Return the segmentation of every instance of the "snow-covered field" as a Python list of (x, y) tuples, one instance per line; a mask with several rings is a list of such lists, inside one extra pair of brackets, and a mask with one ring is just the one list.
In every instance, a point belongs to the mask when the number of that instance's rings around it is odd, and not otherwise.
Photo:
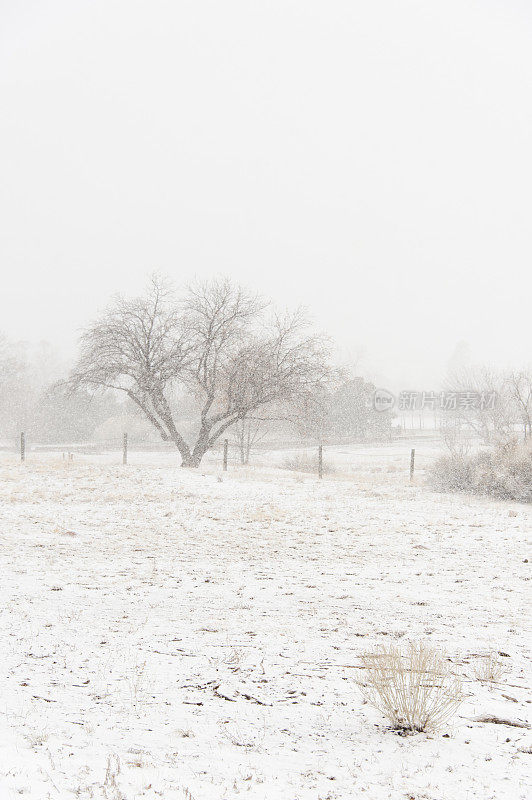
[[(119, 454), (74, 457), (72, 464), (54, 455), (29, 454), (24, 466), (5, 453), (0, 459), (1, 547), (2, 560), (0, 797), (201, 800), (265, 799), (296, 800), (414, 798), (418, 800), (519, 800), (530, 796), (532, 729), (471, 721), (482, 713), (531, 722), (530, 626), (531, 508), (517, 504), (431, 493), (423, 484), (421, 471), (412, 487), (408, 480), (408, 449), (403, 445), (355, 453), (339, 448), (334, 455), (340, 471), (323, 479), (278, 469), (263, 455), (259, 466), (220, 472), (214, 461), (196, 472), (179, 469), (174, 455), (131, 454), (128, 467), (121, 466)], [(388, 729), (386, 720), (362, 701), (359, 688), (360, 654), (380, 643), (425, 640), (451, 656), (468, 696), (450, 725), (437, 733), (401, 737)], [(488, 688), (475, 677), (483, 653), (498, 650), (507, 669), (498, 683)]]

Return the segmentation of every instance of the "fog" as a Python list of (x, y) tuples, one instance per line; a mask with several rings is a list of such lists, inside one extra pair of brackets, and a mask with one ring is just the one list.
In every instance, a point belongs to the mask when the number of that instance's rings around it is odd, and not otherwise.
[(391, 800), (525, 800), (530, 782), (532, 717), (529, 620), (532, 513), (532, 0), (0, 0), (0, 653), (0, 799), (46, 800)]
[(13, 2), (0, 3), (0, 80), (2, 177), (0, 187), (1, 331), (14, 340), (49, 341), (67, 361), (75, 355), (78, 333), (114, 292), (138, 293), (152, 269), (168, 273), (177, 283), (224, 273), (287, 306), (307, 305), (317, 324), (337, 341), (339, 360), (356, 362), (360, 370), (393, 387), (411, 385), (429, 389), (440, 380), (459, 341), (467, 342), (473, 361), (515, 366), (530, 362), (530, 268), (532, 252), (532, 108), (531, 5), (517, 0), (421, 2), (290, 2), (127, 2), (120, 0)]

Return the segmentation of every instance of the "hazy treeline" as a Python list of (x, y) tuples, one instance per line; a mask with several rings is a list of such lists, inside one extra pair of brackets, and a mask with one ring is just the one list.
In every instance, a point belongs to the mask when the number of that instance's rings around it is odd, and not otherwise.
[[(242, 463), (248, 463), (252, 449), (260, 443), (280, 443), (299, 439), (317, 442), (389, 440), (398, 430), (393, 411), (376, 411), (373, 406), (374, 383), (335, 366), (330, 339), (314, 331), (302, 309), (280, 312), (257, 294), (226, 279), (216, 279), (176, 290), (165, 277), (153, 275), (141, 297), (113, 299), (103, 313), (85, 328), (81, 338), (79, 356), (75, 364), (65, 364), (47, 342), (32, 347), (0, 336), (0, 440), (7, 445), (15, 442), (21, 431), (38, 443), (53, 444), (98, 441), (117, 442), (125, 430), (135, 441), (173, 442), (186, 466), (198, 466), (204, 454), (226, 435), (238, 447)], [(532, 370), (498, 372), (488, 367), (455, 367), (444, 380), (445, 388), (458, 396), (493, 397), (495, 402), (460, 407), (445, 413), (444, 434), (451, 441), (466, 427), (486, 443), (505, 441), (520, 432), (525, 440), (532, 437)]]
[(120, 414), (123, 410), (120, 404), (112, 394), (92, 395), (87, 392), (69, 393), (62, 382), (68, 375), (69, 365), (62, 362), (59, 356), (50, 345), (44, 342), (32, 347), (26, 343), (11, 342), (2, 334), (0, 340), (0, 438), (6, 445), (14, 442), (23, 430), (30, 438), (43, 443), (57, 443), (90, 440), (107, 419)]
[[(111, 391), (91, 392), (82, 389), (72, 392), (65, 382), (69, 374), (69, 365), (63, 363), (50, 345), (44, 342), (33, 348), (25, 344), (11, 342), (4, 336), (0, 336), (0, 441), (9, 447), (17, 442), (21, 431), (25, 431), (29, 439), (44, 444), (54, 444), (95, 441), (118, 442), (122, 432), (128, 430), (133, 440), (158, 442), (160, 438), (157, 433), (139, 414), (131, 401), (124, 400)], [(252, 416), (229, 430), (229, 437), (242, 453), (242, 462), (249, 461), (250, 453), (259, 443), (278, 442), (299, 437), (306, 440), (335, 440), (344, 437), (355, 440), (387, 439), (392, 433), (392, 415), (374, 412), (370, 403), (374, 385), (359, 378), (341, 381), (339, 386), (315, 399), (317, 408), (308, 408), (297, 415), (265, 418)], [(186, 434), (193, 435), (195, 413), (193, 397), (175, 397)]]
[(461, 367), (447, 377), (446, 384), (447, 389), (458, 394), (472, 394), (484, 398), (485, 402), (473, 403), (469, 406), (465, 405), (447, 413), (447, 424), (443, 434), (452, 439), (458, 429), (467, 429), (487, 444), (504, 442), (516, 436), (524, 440), (532, 439), (532, 369), (498, 370), (486, 365)]

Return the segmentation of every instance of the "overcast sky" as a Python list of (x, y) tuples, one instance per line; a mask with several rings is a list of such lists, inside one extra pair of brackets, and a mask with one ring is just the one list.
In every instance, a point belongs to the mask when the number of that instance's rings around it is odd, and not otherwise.
[(339, 341), (345, 356), (363, 352), (367, 371), (414, 388), (433, 388), (458, 340), (468, 341), (474, 361), (531, 363), (532, 251), (532, 4), (527, 0), (277, 0), (189, 0), (0, 0), (0, 206), (1, 330), (16, 339), (47, 340), (72, 355), (79, 330), (116, 291), (138, 292), (153, 269), (169, 273), (178, 283), (223, 272), (287, 305), (307, 304), (317, 323)]

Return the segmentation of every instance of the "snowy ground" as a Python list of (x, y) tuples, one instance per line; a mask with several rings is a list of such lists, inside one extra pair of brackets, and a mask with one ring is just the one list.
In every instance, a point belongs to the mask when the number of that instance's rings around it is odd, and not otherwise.
[[(29, 454), (25, 466), (6, 453), (0, 459), (0, 530), (2, 559), (0, 797), (198, 800), (268, 799), (295, 800), (414, 798), (432, 800), (518, 800), (530, 796), (532, 729), (471, 721), (482, 713), (531, 722), (530, 626), (531, 508), (517, 504), (438, 494), (408, 483), (408, 450), (403, 446), (355, 454), (340, 447), (334, 456), (340, 472), (323, 479), (274, 469), (263, 455), (262, 466), (219, 473), (214, 463), (194, 472), (177, 469), (173, 455), (131, 454), (131, 464), (123, 468), (117, 455), (74, 457), (72, 464), (52, 455)], [(387, 729), (387, 721), (363, 702), (357, 684), (361, 653), (380, 643), (409, 640), (428, 640), (452, 658), (469, 695), (450, 726), (436, 734), (401, 737)], [(505, 652), (506, 675), (489, 689), (474, 676), (482, 654), (490, 650)]]

